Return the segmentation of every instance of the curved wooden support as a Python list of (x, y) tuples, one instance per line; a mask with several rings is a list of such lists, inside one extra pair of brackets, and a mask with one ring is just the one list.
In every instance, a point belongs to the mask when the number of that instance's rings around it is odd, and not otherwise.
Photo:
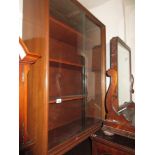
[[(106, 107), (108, 112), (112, 111), (110, 110), (114, 108), (115, 108), (116, 112), (118, 109), (118, 105), (117, 107), (116, 101), (115, 103), (114, 101), (117, 96), (115, 95), (114, 95), (116, 91), (117, 85), (117, 74), (116, 70), (112, 69), (109, 69), (106, 73), (108, 77), (112, 78), (111, 79), (110, 84), (106, 98)], [(112, 103), (112, 104), (108, 104), (108, 103)], [(113, 104), (114, 102), (115, 104)]]
[(117, 71), (114, 69), (110, 69), (106, 72), (107, 74), (107, 76), (111, 78), (109, 89), (108, 88), (106, 99), (106, 107), (107, 113), (106, 118), (110, 121), (125, 123), (128, 123), (129, 121), (128, 122), (124, 116), (119, 114), (118, 111), (119, 111), (118, 96), (117, 90), (118, 86), (118, 82)]
[[(107, 74), (107, 76), (111, 78), (109, 89), (108, 89), (106, 97), (106, 108), (107, 112), (106, 119), (103, 129), (104, 128), (108, 129), (118, 134), (124, 134), (125, 132), (125, 135), (131, 135), (131, 137), (134, 137), (134, 129), (131, 125), (131, 122), (126, 119), (123, 115), (118, 113), (119, 110), (118, 97), (117, 89), (118, 85), (117, 71), (114, 69), (110, 69), (106, 72)], [(123, 129), (123, 133), (122, 131)]]

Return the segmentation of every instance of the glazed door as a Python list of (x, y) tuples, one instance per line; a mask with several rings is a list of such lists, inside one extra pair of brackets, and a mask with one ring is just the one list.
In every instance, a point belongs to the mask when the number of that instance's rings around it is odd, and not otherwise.
[(69, 0), (50, 0), (50, 19), (49, 58), (49, 114), (48, 118), (49, 134), (49, 149), (50, 149), (60, 144), (91, 127), (98, 123), (102, 124), (103, 108), (103, 93), (101, 88), (102, 82), (102, 56), (101, 33), (101, 27), (97, 26), (97, 24), (88, 17), (86, 13), (79, 8), (73, 1)]

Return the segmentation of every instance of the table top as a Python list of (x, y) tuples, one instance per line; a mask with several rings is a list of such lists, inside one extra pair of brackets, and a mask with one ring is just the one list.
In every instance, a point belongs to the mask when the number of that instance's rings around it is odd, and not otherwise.
[(93, 138), (94, 140), (102, 142), (103, 141), (105, 141), (117, 144), (123, 146), (133, 149), (135, 149), (135, 139), (133, 139), (119, 135), (115, 134), (111, 136), (109, 136), (105, 135), (103, 131), (101, 130), (100, 130), (96, 132), (94, 137)]

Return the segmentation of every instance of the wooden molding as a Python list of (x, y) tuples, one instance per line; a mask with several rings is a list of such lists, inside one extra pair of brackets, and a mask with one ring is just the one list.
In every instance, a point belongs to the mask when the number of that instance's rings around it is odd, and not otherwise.
[(31, 64), (35, 63), (41, 56), (40, 56), (29, 51), (27, 47), (21, 38), (19, 36), (19, 42), (26, 54), (26, 55), (22, 60), (20, 57), (19, 64), (19, 139), (20, 149), (21, 153), (23, 151), (29, 150), (34, 144), (34, 138), (33, 140), (31, 139), (30, 138), (28, 134), (28, 125), (27, 127), (28, 121), (27, 117), (28, 105), (28, 74), (31, 68)]
[(116, 95), (117, 87), (117, 81), (118, 83), (117, 76), (117, 71), (113, 69), (109, 69), (107, 72), (107, 76), (111, 77), (110, 87), (109, 87), (106, 98), (106, 104), (107, 114), (106, 119), (111, 120), (118, 120), (122, 122), (123, 123), (127, 123), (130, 121), (127, 121), (123, 115), (118, 115), (117, 112), (119, 108), (118, 104), (117, 93)]
[(26, 54), (26, 55), (22, 60), (19, 56), (20, 60), (19, 62), (21, 63), (25, 63), (32, 64), (36, 62), (41, 56), (38, 56), (40, 55), (33, 53), (35, 52), (30, 52), (29, 50), (22, 39), (19, 37), (19, 42)]

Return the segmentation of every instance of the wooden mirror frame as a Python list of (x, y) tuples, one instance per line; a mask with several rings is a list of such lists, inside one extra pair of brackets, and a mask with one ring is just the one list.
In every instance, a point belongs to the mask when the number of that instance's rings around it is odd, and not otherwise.
[(123, 47), (129, 51), (130, 65), (131, 85), (130, 90), (131, 94), (134, 92), (132, 86), (133, 88), (133, 77), (131, 73), (131, 51), (129, 47), (118, 37), (113, 37), (110, 42), (110, 52), (111, 64), (110, 69), (106, 72), (107, 74), (107, 76), (111, 78), (110, 85), (106, 95), (106, 112), (107, 110), (106, 117), (102, 130), (110, 132), (111, 134), (115, 133), (118, 134), (132, 138), (134, 138), (135, 128), (130, 121), (128, 121), (120, 111), (122, 111), (123, 108), (132, 109), (136, 106), (133, 105), (135, 105), (131, 97), (131, 102), (120, 107), (118, 101), (118, 59), (117, 60), (118, 54), (118, 43), (120, 43)]

